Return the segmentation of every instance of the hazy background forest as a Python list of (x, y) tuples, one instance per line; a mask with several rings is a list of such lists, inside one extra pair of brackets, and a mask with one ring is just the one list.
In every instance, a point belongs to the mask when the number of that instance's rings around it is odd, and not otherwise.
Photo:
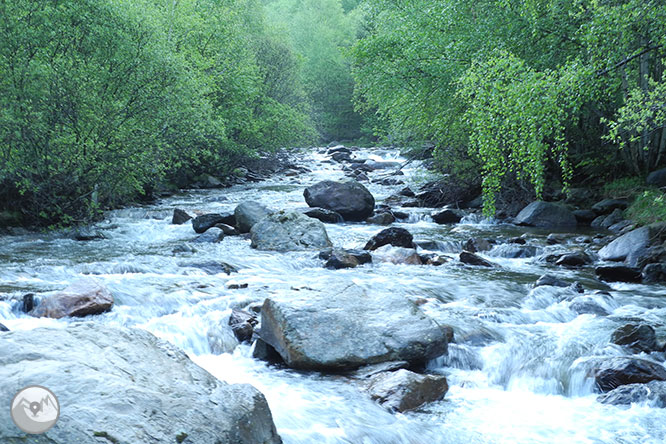
[(666, 88), (663, 59), (666, 40), (666, 4), (657, 0), (362, 0), (0, 0), (0, 223), (50, 226), (90, 221), (102, 211), (151, 195), (155, 190), (185, 188), (203, 174), (226, 177), (255, 155), (288, 147), (306, 147), (338, 140), (364, 144), (392, 144), (417, 156), (434, 156), (431, 166), (451, 183), (482, 187), (487, 215), (514, 199), (549, 197), (578, 186), (634, 199), (633, 216), (644, 223), (666, 215), (663, 191), (645, 185), (646, 174), (666, 165)]

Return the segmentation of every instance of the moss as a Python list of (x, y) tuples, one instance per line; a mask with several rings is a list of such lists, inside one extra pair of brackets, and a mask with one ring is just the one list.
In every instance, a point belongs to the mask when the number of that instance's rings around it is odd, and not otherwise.
[(184, 432), (180, 433), (181, 434), (176, 435), (176, 442), (179, 444), (183, 442), (188, 436), (188, 434)]
[(95, 431), (94, 433), (93, 431), (93, 436), (103, 438), (110, 442), (114, 444), (119, 444), (119, 440), (108, 434), (107, 432), (103, 431)]
[(648, 189), (639, 194), (627, 210), (626, 215), (632, 220), (639, 225), (646, 225), (657, 222), (662, 222), (666, 221), (666, 194), (662, 191), (658, 189)]

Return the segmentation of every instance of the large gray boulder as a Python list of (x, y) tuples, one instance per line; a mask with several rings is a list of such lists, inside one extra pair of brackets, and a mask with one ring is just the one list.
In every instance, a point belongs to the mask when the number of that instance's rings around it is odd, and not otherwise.
[(84, 323), (64, 328), (40, 328), (29, 331), (16, 331), (3, 334), (0, 344), (0, 397), (9, 401), (19, 389), (32, 384), (44, 385), (54, 391), (62, 407), (60, 418), (54, 427), (43, 435), (31, 435), (30, 439), (11, 422), (9, 408), (0, 408), (0, 442), (7, 444), (31, 443), (38, 444), (98, 444), (105, 442), (120, 444), (156, 444), (181, 442), (195, 444), (281, 444), (266, 399), (259, 391), (247, 384), (229, 385), (218, 380), (192, 362), (183, 352), (141, 329), (122, 329), (89, 323)]
[(526, 207), (516, 216), (515, 221), (516, 225), (521, 225), (532, 226), (542, 228), (556, 228), (560, 227), (565, 228), (574, 227), (578, 224), (576, 218), (570, 210), (560, 205), (549, 202), (538, 201), (530, 204)]
[(259, 336), (276, 350), (290, 367), (309, 370), (334, 371), (357, 368), (361, 366), (380, 362), (402, 360), (412, 363), (422, 363), (430, 359), (446, 353), (448, 343), (445, 329), (423, 313), (415, 303), (404, 297), (393, 293), (371, 294), (352, 283), (332, 282), (321, 283), (317, 289), (308, 288), (279, 297), (266, 299), (261, 310), (261, 325)]
[(615, 357), (601, 362), (593, 371), (596, 384), (600, 391), (607, 392), (614, 389), (619, 386), (638, 383), (646, 383), (652, 381), (666, 381), (666, 369), (662, 364), (649, 360), (630, 357)]
[(310, 207), (319, 207), (334, 211), (340, 214), (345, 220), (352, 221), (363, 221), (373, 214), (375, 200), (371, 193), (359, 182), (352, 180), (341, 182), (326, 180), (308, 187), (304, 191), (304, 196), (307, 203)]
[(251, 246), (259, 250), (292, 251), (327, 248), (332, 246), (323, 223), (318, 220), (296, 212), (280, 211), (267, 216), (254, 225), (251, 230)]
[(633, 266), (641, 265), (641, 260), (648, 255), (650, 246), (660, 243), (664, 236), (664, 224), (654, 224), (649, 226), (645, 226), (628, 232), (620, 236), (598, 251), (600, 259), (608, 261), (625, 261), (628, 265)]
[(262, 219), (273, 212), (260, 203), (253, 201), (248, 201), (240, 204), (235, 208), (234, 213), (238, 230), (242, 233), (249, 233), (253, 226)]
[(114, 298), (107, 288), (95, 280), (90, 278), (84, 278), (73, 283), (62, 291), (46, 296), (42, 299), (38, 306), (29, 313), (36, 317), (46, 317), (58, 319), (65, 317), (80, 317), (104, 313), (112, 308), (114, 302)]

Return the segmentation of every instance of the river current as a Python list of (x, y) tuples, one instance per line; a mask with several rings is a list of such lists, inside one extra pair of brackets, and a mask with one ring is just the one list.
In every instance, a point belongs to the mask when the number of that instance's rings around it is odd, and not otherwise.
[[(481, 255), (499, 266), (489, 269), (465, 266), (455, 259), (439, 267), (377, 263), (346, 270), (326, 270), (315, 252), (264, 252), (251, 249), (248, 239), (228, 236), (219, 244), (192, 244), (197, 251), (174, 254), (173, 249), (196, 238), (190, 224), (171, 225), (173, 208), (205, 212), (232, 211), (238, 203), (254, 199), (275, 210), (303, 208), (303, 188), (320, 180), (344, 178), (342, 167), (320, 151), (300, 154), (297, 162), (313, 171), (293, 177), (277, 176), (265, 181), (223, 189), (186, 191), (147, 206), (115, 210), (96, 226), (107, 238), (80, 243), (59, 233), (0, 236), (0, 321), (13, 331), (48, 325), (63, 327), (77, 319), (36, 319), (19, 311), (21, 295), (61, 289), (82, 276), (89, 275), (104, 283), (115, 296), (113, 311), (93, 318), (98, 323), (143, 328), (183, 349), (198, 364), (224, 382), (252, 384), (265, 394), (279, 433), (286, 444), (337, 444), (574, 443), (661, 444), (666, 442), (666, 410), (643, 405), (621, 407), (597, 403), (589, 363), (603, 357), (626, 355), (625, 351), (609, 342), (612, 331), (629, 321), (644, 320), (656, 328), (657, 338), (666, 339), (666, 287), (631, 284), (603, 284), (595, 280), (592, 267), (574, 270), (555, 267), (533, 258), (510, 259), (499, 256), (501, 246)], [(270, 365), (252, 358), (251, 345), (237, 345), (227, 324), (231, 310), (261, 303), (266, 297), (326, 279), (351, 281), (373, 294), (394, 293), (428, 301), (421, 307), (438, 322), (453, 326), (456, 342), (450, 345), (448, 355), (429, 362), (428, 371), (446, 375), (451, 388), (443, 400), (404, 414), (389, 413), (343, 376), (299, 372)], [(408, 229), (416, 240), (438, 241), (440, 251), (455, 258), (460, 243), (472, 237), (503, 239), (527, 233), (528, 244), (538, 247), (539, 255), (577, 248), (573, 235), (565, 245), (546, 245), (546, 232), (515, 227), (472, 216), (455, 225), (437, 225), (429, 217), (430, 209), (405, 208), (411, 218), (393, 225)], [(610, 315), (580, 314), (570, 308), (571, 288), (532, 287), (537, 278), (546, 273), (582, 284), (590, 298), (604, 308)], [(335, 247), (362, 248), (368, 239), (385, 227), (363, 223), (325, 224)], [(409, 163), (400, 178), (415, 190), (425, 179), (419, 163)], [(405, 162), (394, 150), (372, 149), (355, 152), (356, 157)], [(238, 267), (238, 274), (208, 274), (200, 264), (219, 260)], [(406, 185), (386, 186), (366, 184), (379, 203)], [(386, 175), (389, 169), (368, 173), (371, 179)], [(593, 292), (605, 288), (611, 296)], [(247, 284), (247, 288), (234, 289), (235, 284)]]

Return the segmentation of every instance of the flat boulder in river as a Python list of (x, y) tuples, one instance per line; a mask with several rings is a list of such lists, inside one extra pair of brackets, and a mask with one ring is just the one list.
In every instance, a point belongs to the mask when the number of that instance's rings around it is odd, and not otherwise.
[(356, 284), (333, 281), (321, 284), (316, 289), (308, 288), (280, 297), (266, 299), (261, 310), (261, 326), (258, 336), (276, 350), (290, 367), (299, 369), (327, 371), (354, 369), (364, 365), (400, 360), (421, 364), (430, 359), (446, 353), (448, 343), (445, 329), (423, 313), (414, 302), (396, 293), (370, 294)]
[(76, 281), (62, 291), (44, 297), (36, 308), (29, 313), (36, 317), (46, 317), (59, 319), (65, 317), (80, 317), (91, 315), (100, 314), (110, 310), (114, 302), (114, 298), (107, 288), (102, 285), (94, 279), (87, 278)]
[(602, 392), (607, 392), (623, 385), (638, 383), (646, 383), (652, 381), (666, 381), (666, 368), (662, 365), (656, 362), (650, 360), (627, 357), (616, 357), (604, 361), (594, 369), (594, 375), (597, 386)]
[(195, 232), (200, 234), (204, 232), (217, 224), (222, 223), (230, 225), (235, 225), (236, 221), (234, 214), (216, 213), (207, 213), (209, 214), (204, 214), (192, 219), (192, 225)]
[(15, 444), (28, 442), (58, 444), (142, 443), (243, 444), (280, 444), (281, 440), (277, 433), (268, 404), (261, 393), (248, 384), (228, 384), (218, 380), (192, 362), (184, 352), (141, 329), (121, 329), (90, 323), (64, 328), (44, 328), (6, 333), (0, 342), (0, 356), (4, 357), (0, 370), (0, 391), (7, 400), (22, 387), (33, 384), (46, 385), (54, 391), (62, 407), (62, 413), (55, 427), (44, 434), (28, 439), (11, 421), (9, 408), (0, 408), (0, 443)]
[(577, 221), (572, 212), (563, 206), (549, 202), (538, 201), (530, 204), (522, 210), (516, 217), (514, 222), (518, 225), (532, 226), (540, 228), (559, 228), (557, 227), (567, 228), (576, 227)]
[(649, 226), (645, 226), (631, 231), (620, 236), (599, 250), (599, 256), (602, 260), (611, 261), (623, 261), (632, 266), (640, 265), (641, 259), (649, 254), (648, 250), (651, 245), (657, 244), (662, 240), (666, 231), (666, 225), (662, 224), (654, 224)]
[(318, 220), (297, 212), (280, 211), (269, 215), (257, 222), (251, 229), (251, 246), (260, 250), (293, 251), (312, 249), (324, 249), (332, 246), (323, 223)]
[(415, 248), (412, 235), (407, 229), (396, 227), (392, 227), (383, 230), (371, 238), (366, 244), (364, 248), (366, 250), (375, 250), (385, 245), (390, 245), (396, 247), (411, 248)]
[(382, 372), (372, 377), (368, 386), (368, 391), (372, 398), (388, 409), (394, 411), (403, 412), (416, 409), (426, 403), (436, 401), (443, 398), (448, 389), (446, 377), (439, 375), (421, 375), (405, 369), (400, 369), (394, 372)]
[(310, 207), (319, 207), (334, 211), (340, 214), (345, 220), (352, 221), (363, 221), (373, 214), (375, 202), (374, 197), (363, 185), (356, 181), (352, 180), (341, 182), (326, 180), (309, 187), (304, 190), (304, 196), (307, 203)]

